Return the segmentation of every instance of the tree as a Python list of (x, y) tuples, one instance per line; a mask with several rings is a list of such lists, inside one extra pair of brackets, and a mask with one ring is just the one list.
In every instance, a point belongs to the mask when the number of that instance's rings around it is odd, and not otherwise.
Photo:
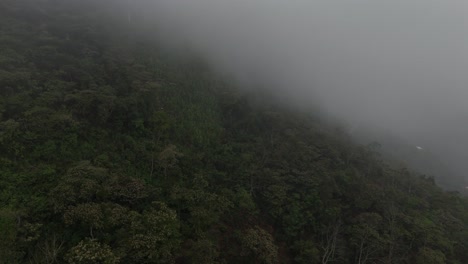
[(131, 227), (130, 227), (132, 235), (126, 242), (124, 246), (128, 248), (128, 257), (131, 261), (131, 263), (172, 263), (175, 258), (175, 253), (180, 244), (179, 222), (176, 213), (167, 207), (164, 203), (158, 202), (153, 202), (152, 207), (144, 212), (136, 221), (132, 222)]
[(109, 246), (101, 243), (94, 239), (86, 239), (81, 241), (75, 246), (71, 248), (66, 257), (67, 262), (71, 264), (113, 264), (120, 263), (119, 258), (114, 254)]
[(240, 237), (241, 247), (241, 256), (248, 256), (256, 261), (253, 263), (258, 263), (271, 264), (278, 263), (278, 247), (275, 245), (274, 240), (270, 233), (263, 229), (258, 226), (248, 229), (241, 233)]
[(429, 248), (424, 247), (419, 250), (415, 260), (415, 264), (441, 264), (446, 263), (446, 258), (444, 254), (440, 251), (438, 250), (434, 250), (430, 248)]
[(375, 213), (362, 213), (353, 219), (353, 224), (350, 228), (349, 233), (351, 237), (350, 241), (355, 251), (355, 259), (356, 263), (361, 264), (368, 263), (378, 256), (379, 252), (382, 248), (382, 240), (379, 233), (379, 228), (382, 218), (379, 214)]
[(332, 222), (331, 222), (325, 229), (323, 233), (322, 244), (321, 242), (322, 252), (322, 256), (321, 263), (324, 264), (335, 261), (337, 258), (336, 254), (338, 241), (339, 237), (342, 227), (342, 223), (340, 219), (336, 220), (338, 221)]

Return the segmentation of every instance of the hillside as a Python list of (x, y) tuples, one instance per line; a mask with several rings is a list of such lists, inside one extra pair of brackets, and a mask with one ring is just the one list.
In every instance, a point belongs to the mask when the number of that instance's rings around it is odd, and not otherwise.
[(433, 179), (418, 175), (405, 168), (389, 166), (373, 148), (355, 144), (340, 127), (309, 113), (301, 112), (279, 104), (276, 99), (239, 89), (236, 83), (220, 76), (196, 55), (176, 56), (139, 30), (143, 28), (136, 16), (129, 17), (124, 8), (101, 9), (92, 1), (0, 0), (0, 238), (0, 263), (419, 263), (465, 263), (468, 258), (468, 201), (455, 192), (445, 192), (435, 184)]

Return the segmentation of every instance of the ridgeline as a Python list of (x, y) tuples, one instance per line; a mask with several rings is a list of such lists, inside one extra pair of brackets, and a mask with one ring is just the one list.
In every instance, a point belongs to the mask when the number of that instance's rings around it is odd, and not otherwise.
[(219, 76), (197, 56), (174, 56), (140, 31), (139, 16), (128, 17), (125, 8), (102, 8), (94, 6), (100, 1), (67, 1), (0, 0), (0, 263), (359, 263), (465, 263), (468, 259), (468, 201), (457, 193), (444, 191), (435, 184), (433, 179), (413, 173), (410, 169), (393, 167), (383, 160), (374, 147), (355, 144), (343, 130), (311, 114), (296, 111), (237, 89), (236, 84)]

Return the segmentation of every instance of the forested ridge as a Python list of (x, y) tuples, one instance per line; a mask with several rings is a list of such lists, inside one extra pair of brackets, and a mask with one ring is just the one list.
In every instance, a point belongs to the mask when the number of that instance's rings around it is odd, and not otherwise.
[(417, 174), (408, 169), (389, 166), (373, 146), (356, 145), (341, 128), (314, 115), (284, 107), (272, 98), (264, 98), (237, 88), (235, 83), (221, 77), (196, 55), (177, 56), (157, 45), (158, 41), (139, 31), (138, 16), (130, 16), (126, 8), (97, 8), (99, 1), (0, 0), (0, 263), (425, 263), (468, 263), (468, 201), (455, 192), (447, 192), (436, 186), (432, 178)]

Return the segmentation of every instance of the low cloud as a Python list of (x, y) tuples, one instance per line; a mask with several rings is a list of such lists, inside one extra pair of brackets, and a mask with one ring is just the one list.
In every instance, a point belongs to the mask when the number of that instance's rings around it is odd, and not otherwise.
[(298, 105), (319, 105), (324, 112), (337, 116), (354, 125), (373, 126), (390, 131), (435, 153), (447, 164), (459, 173), (468, 170), (465, 160), (468, 154), (468, 73), (468, 5), (465, 1), (447, 0), (443, 1), (429, 0), (302, 0), (283, 1), (273, 0), (160, 0), (134, 6), (154, 21), (161, 38), (166, 43), (180, 48), (189, 47), (202, 55), (220, 71), (231, 74), (244, 83), (265, 83), (271, 91), (283, 96)]

